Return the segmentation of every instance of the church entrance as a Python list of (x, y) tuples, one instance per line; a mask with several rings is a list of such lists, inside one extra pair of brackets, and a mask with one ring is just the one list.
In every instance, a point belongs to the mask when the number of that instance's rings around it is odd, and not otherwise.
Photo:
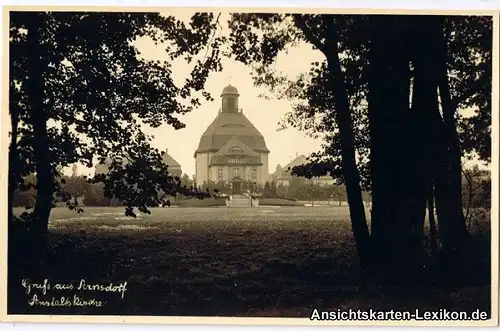
[(233, 195), (237, 195), (241, 194), (241, 180), (237, 179), (233, 179), (232, 184), (232, 193)]

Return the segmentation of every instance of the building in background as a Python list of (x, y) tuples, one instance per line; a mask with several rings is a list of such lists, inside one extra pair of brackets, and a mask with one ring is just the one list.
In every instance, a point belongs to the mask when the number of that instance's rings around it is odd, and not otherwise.
[(267, 147), (263, 136), (248, 119), (238, 107), (239, 92), (234, 86), (229, 85), (223, 89), (221, 96), (222, 106), (217, 116), (204, 132), (200, 139), (199, 145), (194, 154), (196, 167), (196, 185), (200, 186), (205, 182), (216, 182), (220, 181), (231, 182), (233, 189), (233, 193), (237, 194), (243, 181), (250, 181), (262, 184), (269, 180), (268, 165), (268, 156), (270, 152)]
[[(163, 161), (163, 163), (167, 165), (168, 167), (169, 175), (181, 177), (182, 175), (182, 170), (181, 166), (173, 157), (168, 154), (168, 149), (166, 149), (162, 157)], [(108, 168), (107, 164), (111, 163), (111, 160), (112, 159), (108, 158), (105, 164), (97, 164), (95, 167), (95, 175), (104, 174), (108, 173)], [(124, 160), (124, 163), (126, 163), (126, 160)]]
[(172, 176), (176, 176), (180, 178), (182, 175), (182, 169), (180, 163), (179, 163), (169, 154), (168, 153), (168, 149), (166, 149), (164, 154), (162, 158), (163, 159), (163, 163), (167, 165), (168, 167), (168, 171)]
[[(275, 171), (271, 176), (271, 180), (276, 182), (277, 185), (281, 185), (288, 186), (292, 178), (292, 174), (291, 174), (293, 167), (309, 163), (305, 155), (297, 155), (295, 159), (294, 159), (289, 163), (282, 168), (279, 163)], [(335, 183), (335, 180), (330, 176), (323, 176), (319, 177), (313, 177), (311, 180), (322, 185), (331, 185)]]

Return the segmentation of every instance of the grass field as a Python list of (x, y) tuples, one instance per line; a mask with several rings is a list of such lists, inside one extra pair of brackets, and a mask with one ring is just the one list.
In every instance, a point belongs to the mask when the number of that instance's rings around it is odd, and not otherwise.
[[(107, 303), (102, 307), (30, 307), (20, 284), (9, 286), (15, 293), (9, 299), (9, 313), (180, 315), (211, 316), (309, 316), (312, 307), (333, 309), (338, 307), (391, 309), (432, 308), (452, 307), (456, 309), (489, 308), (489, 280), (483, 270), (489, 266), (489, 237), (483, 233), (478, 240), (483, 253), (476, 258), (478, 266), (471, 266), (478, 274), (477, 281), (452, 290), (424, 285), (411, 290), (392, 287), (360, 286), (356, 261), (356, 254), (347, 207), (310, 207), (216, 208), (154, 208), (151, 215), (139, 215), (137, 219), (125, 217), (122, 208), (102, 207), (87, 207), (82, 215), (64, 208), (54, 208), (50, 224), (50, 237), (51, 253), (42, 275), (54, 282), (74, 282), (84, 278), (90, 283), (128, 282), (124, 299), (114, 294), (102, 297)], [(82, 240), (82, 231), (87, 235)]]

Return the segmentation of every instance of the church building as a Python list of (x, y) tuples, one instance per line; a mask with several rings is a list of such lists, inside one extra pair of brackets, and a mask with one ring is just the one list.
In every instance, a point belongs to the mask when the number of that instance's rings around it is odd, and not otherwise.
[(269, 180), (268, 165), (268, 156), (270, 152), (267, 148), (264, 138), (238, 107), (239, 92), (234, 86), (229, 85), (223, 89), (221, 96), (222, 104), (217, 116), (202, 135), (197, 149), (194, 154), (196, 166), (196, 184), (201, 185), (205, 182), (211, 182), (223, 181), (232, 183), (233, 191), (237, 191), (242, 181), (250, 181), (262, 184)]

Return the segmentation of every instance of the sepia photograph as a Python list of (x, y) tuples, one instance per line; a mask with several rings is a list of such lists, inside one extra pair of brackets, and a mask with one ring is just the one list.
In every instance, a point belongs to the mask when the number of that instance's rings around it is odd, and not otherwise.
[(46, 316), (53, 322), (65, 315), (87, 321), (106, 316), (129, 322), (128, 317), (203, 318), (213, 324), (230, 321), (278, 321), (287, 324), (386, 325), (494, 325), (498, 324), (498, 169), (498, 12), (427, 12), (299, 11), (211, 8), (107, 8), (4, 7), (4, 22), (2, 136), (4, 207), (2, 242), (6, 242), (2, 319), (28, 322)]

